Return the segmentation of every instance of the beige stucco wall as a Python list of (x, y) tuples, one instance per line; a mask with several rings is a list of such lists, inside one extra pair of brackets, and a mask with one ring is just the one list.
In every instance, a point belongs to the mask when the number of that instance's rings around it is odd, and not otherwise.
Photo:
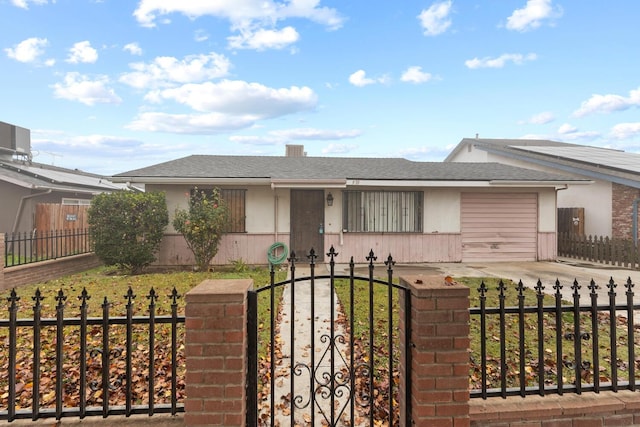
[(423, 231), (426, 233), (445, 233), (452, 232), (456, 233), (460, 232), (460, 211), (461, 191), (454, 189), (429, 189), (424, 192), (424, 224)]
[[(361, 252), (362, 247), (373, 248), (382, 245), (393, 247), (400, 260), (406, 262), (430, 262), (460, 261), (461, 194), (470, 188), (453, 187), (449, 188), (424, 188), (424, 205), (423, 234), (408, 234), (342, 233), (342, 189), (325, 190), (325, 199), (330, 191), (334, 199), (333, 207), (325, 206), (325, 249), (333, 245), (343, 251)], [(230, 260), (241, 259), (249, 263), (264, 263), (266, 251), (272, 243), (279, 241), (288, 244), (290, 227), (290, 189), (273, 189), (269, 186), (229, 186), (228, 188), (246, 188), (246, 233), (233, 233), (224, 237), (213, 264), (225, 264)], [(556, 218), (555, 192), (553, 188), (544, 189), (499, 188), (477, 187), (470, 191), (495, 192), (513, 192), (532, 191), (538, 193), (539, 233), (551, 233), (555, 236)], [(159, 264), (189, 263), (190, 255), (182, 237), (169, 225), (159, 258)], [(148, 185), (147, 191), (165, 191), (171, 220), (177, 206), (186, 208), (190, 185)], [(394, 190), (411, 190), (407, 188), (394, 188)]]

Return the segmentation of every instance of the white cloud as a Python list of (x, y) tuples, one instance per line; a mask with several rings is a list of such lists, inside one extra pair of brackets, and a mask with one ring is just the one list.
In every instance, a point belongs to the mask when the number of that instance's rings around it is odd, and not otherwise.
[(601, 136), (600, 132), (594, 131), (581, 131), (576, 127), (568, 123), (564, 123), (559, 127), (557, 131), (557, 135), (556, 139), (563, 141), (574, 141), (578, 140), (582, 141), (586, 141), (595, 139)]
[(354, 144), (342, 144), (330, 143), (328, 146), (322, 149), (322, 154), (345, 154), (350, 152), (358, 148), (358, 146)]
[(92, 80), (88, 76), (82, 75), (76, 72), (70, 72), (65, 75), (63, 82), (53, 85), (54, 95), (58, 98), (76, 101), (91, 106), (97, 104), (118, 104), (122, 101), (120, 97), (116, 95), (114, 90), (108, 87), (109, 81), (108, 76), (99, 76)]
[(127, 126), (128, 129), (140, 131), (162, 132), (182, 134), (202, 134), (221, 133), (246, 128), (252, 126), (258, 118), (253, 116), (247, 115), (237, 116), (226, 114), (217, 113), (199, 114), (171, 114), (156, 112), (148, 112), (142, 114)]
[(581, 104), (580, 108), (573, 113), (573, 117), (582, 117), (594, 113), (608, 113), (625, 110), (634, 107), (640, 106), (640, 88), (629, 91), (629, 96), (625, 97), (620, 95), (609, 94), (605, 95), (595, 94), (591, 96), (591, 98)]
[[(277, 2), (273, 0), (245, 0), (239, 5), (237, 0), (199, 1), (169, 0), (141, 0), (133, 14), (141, 26), (154, 27), (159, 17), (177, 13), (187, 16), (192, 19), (202, 16), (212, 16), (229, 20), (232, 31), (240, 31), (240, 36), (230, 38), (230, 42), (238, 44), (246, 48), (256, 45), (263, 49), (273, 46), (280, 47), (283, 42), (292, 38), (294, 33), (289, 29), (279, 30), (274, 29), (278, 22), (288, 19), (306, 19), (320, 24), (332, 29), (339, 29), (345, 20), (335, 9), (319, 6), (320, 0), (292, 0), (285, 2)], [(252, 34), (258, 34), (257, 38), (248, 36), (243, 33)]]
[(334, 140), (350, 138), (356, 138), (363, 133), (359, 130), (354, 129), (352, 130), (328, 130), (309, 128), (299, 128), (295, 129), (290, 129), (273, 131), (269, 134), (289, 140)]
[(385, 83), (389, 80), (386, 76), (380, 77), (375, 79), (366, 77), (366, 72), (363, 70), (359, 70), (349, 75), (349, 82), (353, 85), (358, 87), (362, 87), (373, 84), (380, 83)]
[(509, 62), (519, 65), (523, 64), (526, 61), (532, 61), (537, 59), (537, 55), (532, 53), (526, 55), (518, 54), (504, 54), (496, 58), (487, 57), (481, 58), (476, 58), (465, 61), (465, 66), (471, 69), (486, 68), (502, 68)]
[[(15, 6), (20, 8), (27, 9), (29, 8), (29, 3), (40, 5), (47, 4), (49, 0), (11, 0), (11, 3)], [(52, 3), (55, 3), (55, 0), (53, 0)]]
[(203, 29), (199, 29), (195, 31), (194, 36), (194, 40), (198, 42), (203, 42), (209, 39), (209, 34)]
[(225, 56), (213, 52), (209, 54), (193, 55), (187, 56), (180, 60), (174, 57), (157, 57), (150, 63), (133, 63), (129, 66), (135, 71), (121, 75), (119, 81), (136, 88), (142, 89), (171, 86), (176, 83), (180, 84), (198, 82), (219, 78), (227, 75), (231, 66), (230, 61)]
[(430, 81), (434, 77), (429, 73), (423, 72), (421, 66), (411, 66), (403, 73), (401, 77), (401, 81), (405, 82), (416, 83), (422, 83)]
[(550, 112), (541, 112), (530, 117), (526, 122), (526, 123), (533, 124), (546, 124), (551, 122), (555, 120), (556, 119), (554, 115)]
[(568, 134), (577, 132), (578, 130), (576, 127), (567, 123), (565, 123), (559, 127), (558, 132), (560, 134)]
[(20, 62), (27, 63), (33, 62), (44, 53), (44, 49), (48, 44), (48, 40), (45, 38), (32, 37), (24, 40), (16, 45), (12, 48), (5, 48), (8, 57)]
[(98, 58), (98, 54), (96, 50), (91, 45), (89, 41), (82, 41), (74, 44), (72, 48), (69, 49), (69, 55), (66, 62), (73, 63), (95, 63)]
[(230, 141), (245, 145), (260, 145), (258, 146), (267, 145), (277, 145), (281, 144), (286, 141), (281, 138), (277, 137), (263, 136), (241, 135), (233, 135), (229, 137)]
[(309, 87), (271, 88), (258, 83), (250, 83), (241, 81), (224, 80), (218, 83), (206, 82), (199, 84), (187, 84), (179, 87), (155, 91), (150, 94), (150, 99), (161, 100), (172, 100), (178, 103), (188, 106), (197, 111), (204, 112), (222, 112), (228, 114), (243, 116), (248, 115), (259, 118), (270, 118), (298, 112), (312, 110), (317, 105), (317, 95)]
[(143, 52), (141, 48), (138, 44), (139, 43), (132, 42), (134, 43), (129, 43), (124, 46), (123, 50), (128, 52), (133, 55), (139, 56), (143, 54)]
[(428, 9), (422, 10), (418, 17), (424, 30), (424, 34), (428, 36), (435, 36), (444, 33), (450, 26), (452, 22), (449, 18), (452, 6), (452, 0), (440, 2), (432, 4)]
[(441, 147), (425, 147), (427, 146), (401, 149), (394, 153), (392, 155), (418, 161), (441, 161), (455, 148), (455, 144), (451, 144)]
[(241, 31), (241, 35), (228, 37), (229, 47), (236, 49), (252, 49), (256, 50), (277, 49), (282, 49), (298, 41), (299, 39), (299, 33), (292, 27), (288, 26), (280, 30), (273, 30), (259, 29), (255, 32), (251, 31)]
[(628, 139), (633, 138), (640, 135), (640, 122), (633, 123), (621, 123), (613, 126), (610, 132), (610, 137), (617, 139)]
[(540, 27), (543, 20), (557, 18), (562, 15), (562, 8), (558, 7), (554, 8), (552, 4), (552, 0), (528, 0), (524, 8), (516, 9), (511, 16), (507, 18), (507, 22), (506, 27), (511, 30), (522, 31), (526, 31)]
[(178, 87), (153, 91), (146, 95), (147, 100), (158, 102), (169, 100), (189, 107), (199, 113), (195, 114), (168, 114), (160, 112), (147, 112), (142, 114), (128, 126), (130, 129), (139, 130), (195, 134), (202, 134), (226, 132), (254, 126), (258, 121), (315, 109), (317, 102), (317, 96), (309, 87), (272, 88), (256, 83), (225, 80), (218, 83), (206, 82), (199, 84), (188, 84)]

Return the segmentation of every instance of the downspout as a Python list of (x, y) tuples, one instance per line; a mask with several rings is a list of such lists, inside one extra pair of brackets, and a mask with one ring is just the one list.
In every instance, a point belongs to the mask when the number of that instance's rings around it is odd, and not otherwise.
[(633, 202), (632, 226), (634, 243), (637, 247), (638, 243), (638, 207), (640, 202), (640, 198), (636, 198)]
[(48, 189), (47, 191), (40, 193), (39, 193), (23, 196), (20, 201), (12, 229), (12, 233), (15, 233), (17, 229), (22, 211), (23, 209), (25, 200), (41, 196), (52, 193), (52, 189)]
[(274, 188), (274, 242), (278, 242), (278, 200), (277, 189)]

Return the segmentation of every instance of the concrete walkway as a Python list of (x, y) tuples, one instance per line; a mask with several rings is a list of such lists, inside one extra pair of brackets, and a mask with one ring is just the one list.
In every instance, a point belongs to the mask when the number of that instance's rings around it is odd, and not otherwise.
[[(349, 376), (341, 373), (347, 371), (347, 349), (348, 338), (343, 326), (338, 322), (338, 315), (341, 311), (337, 297), (331, 290), (329, 279), (315, 280), (313, 294), (310, 280), (300, 281), (286, 286), (283, 292), (281, 315), (276, 338), (280, 342), (281, 360), (276, 361), (275, 388), (275, 424), (281, 426), (291, 426), (291, 410), (297, 425), (326, 425), (331, 423), (333, 418), (337, 426), (350, 424), (339, 422), (339, 418), (348, 420), (350, 416), (349, 389), (338, 385), (343, 380), (348, 383)], [(333, 337), (335, 349), (331, 351), (331, 307), (332, 299), (334, 306), (333, 319), (335, 323)], [(309, 267), (296, 268), (296, 277), (308, 277), (310, 273)], [(326, 274), (326, 266), (317, 265), (315, 275)], [(332, 369), (335, 380), (336, 391), (332, 400), (331, 387)], [(335, 409), (332, 415), (331, 406), (332, 402)], [(291, 382), (293, 378), (293, 400)], [(312, 306), (312, 293), (315, 302)]]

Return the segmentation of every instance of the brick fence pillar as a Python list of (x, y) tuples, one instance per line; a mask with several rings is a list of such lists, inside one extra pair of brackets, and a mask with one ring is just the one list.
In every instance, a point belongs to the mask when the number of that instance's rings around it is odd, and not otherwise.
[(218, 425), (231, 426), (245, 426), (246, 418), (247, 326), (247, 294), (254, 284), (249, 278), (240, 280), (205, 280), (186, 294), (186, 331), (185, 342), (186, 370), (185, 427)]
[[(447, 427), (466, 427), (470, 426), (469, 411), (469, 288), (459, 284), (446, 282), (442, 276), (402, 276), (400, 282), (411, 290), (411, 385), (410, 396), (404, 398), (409, 400), (411, 411), (411, 421), (414, 426)], [(400, 319), (404, 318), (404, 313), (400, 312)], [(403, 300), (398, 306), (404, 307)], [(402, 321), (401, 328), (406, 327)], [(401, 368), (403, 374), (407, 369)]]

